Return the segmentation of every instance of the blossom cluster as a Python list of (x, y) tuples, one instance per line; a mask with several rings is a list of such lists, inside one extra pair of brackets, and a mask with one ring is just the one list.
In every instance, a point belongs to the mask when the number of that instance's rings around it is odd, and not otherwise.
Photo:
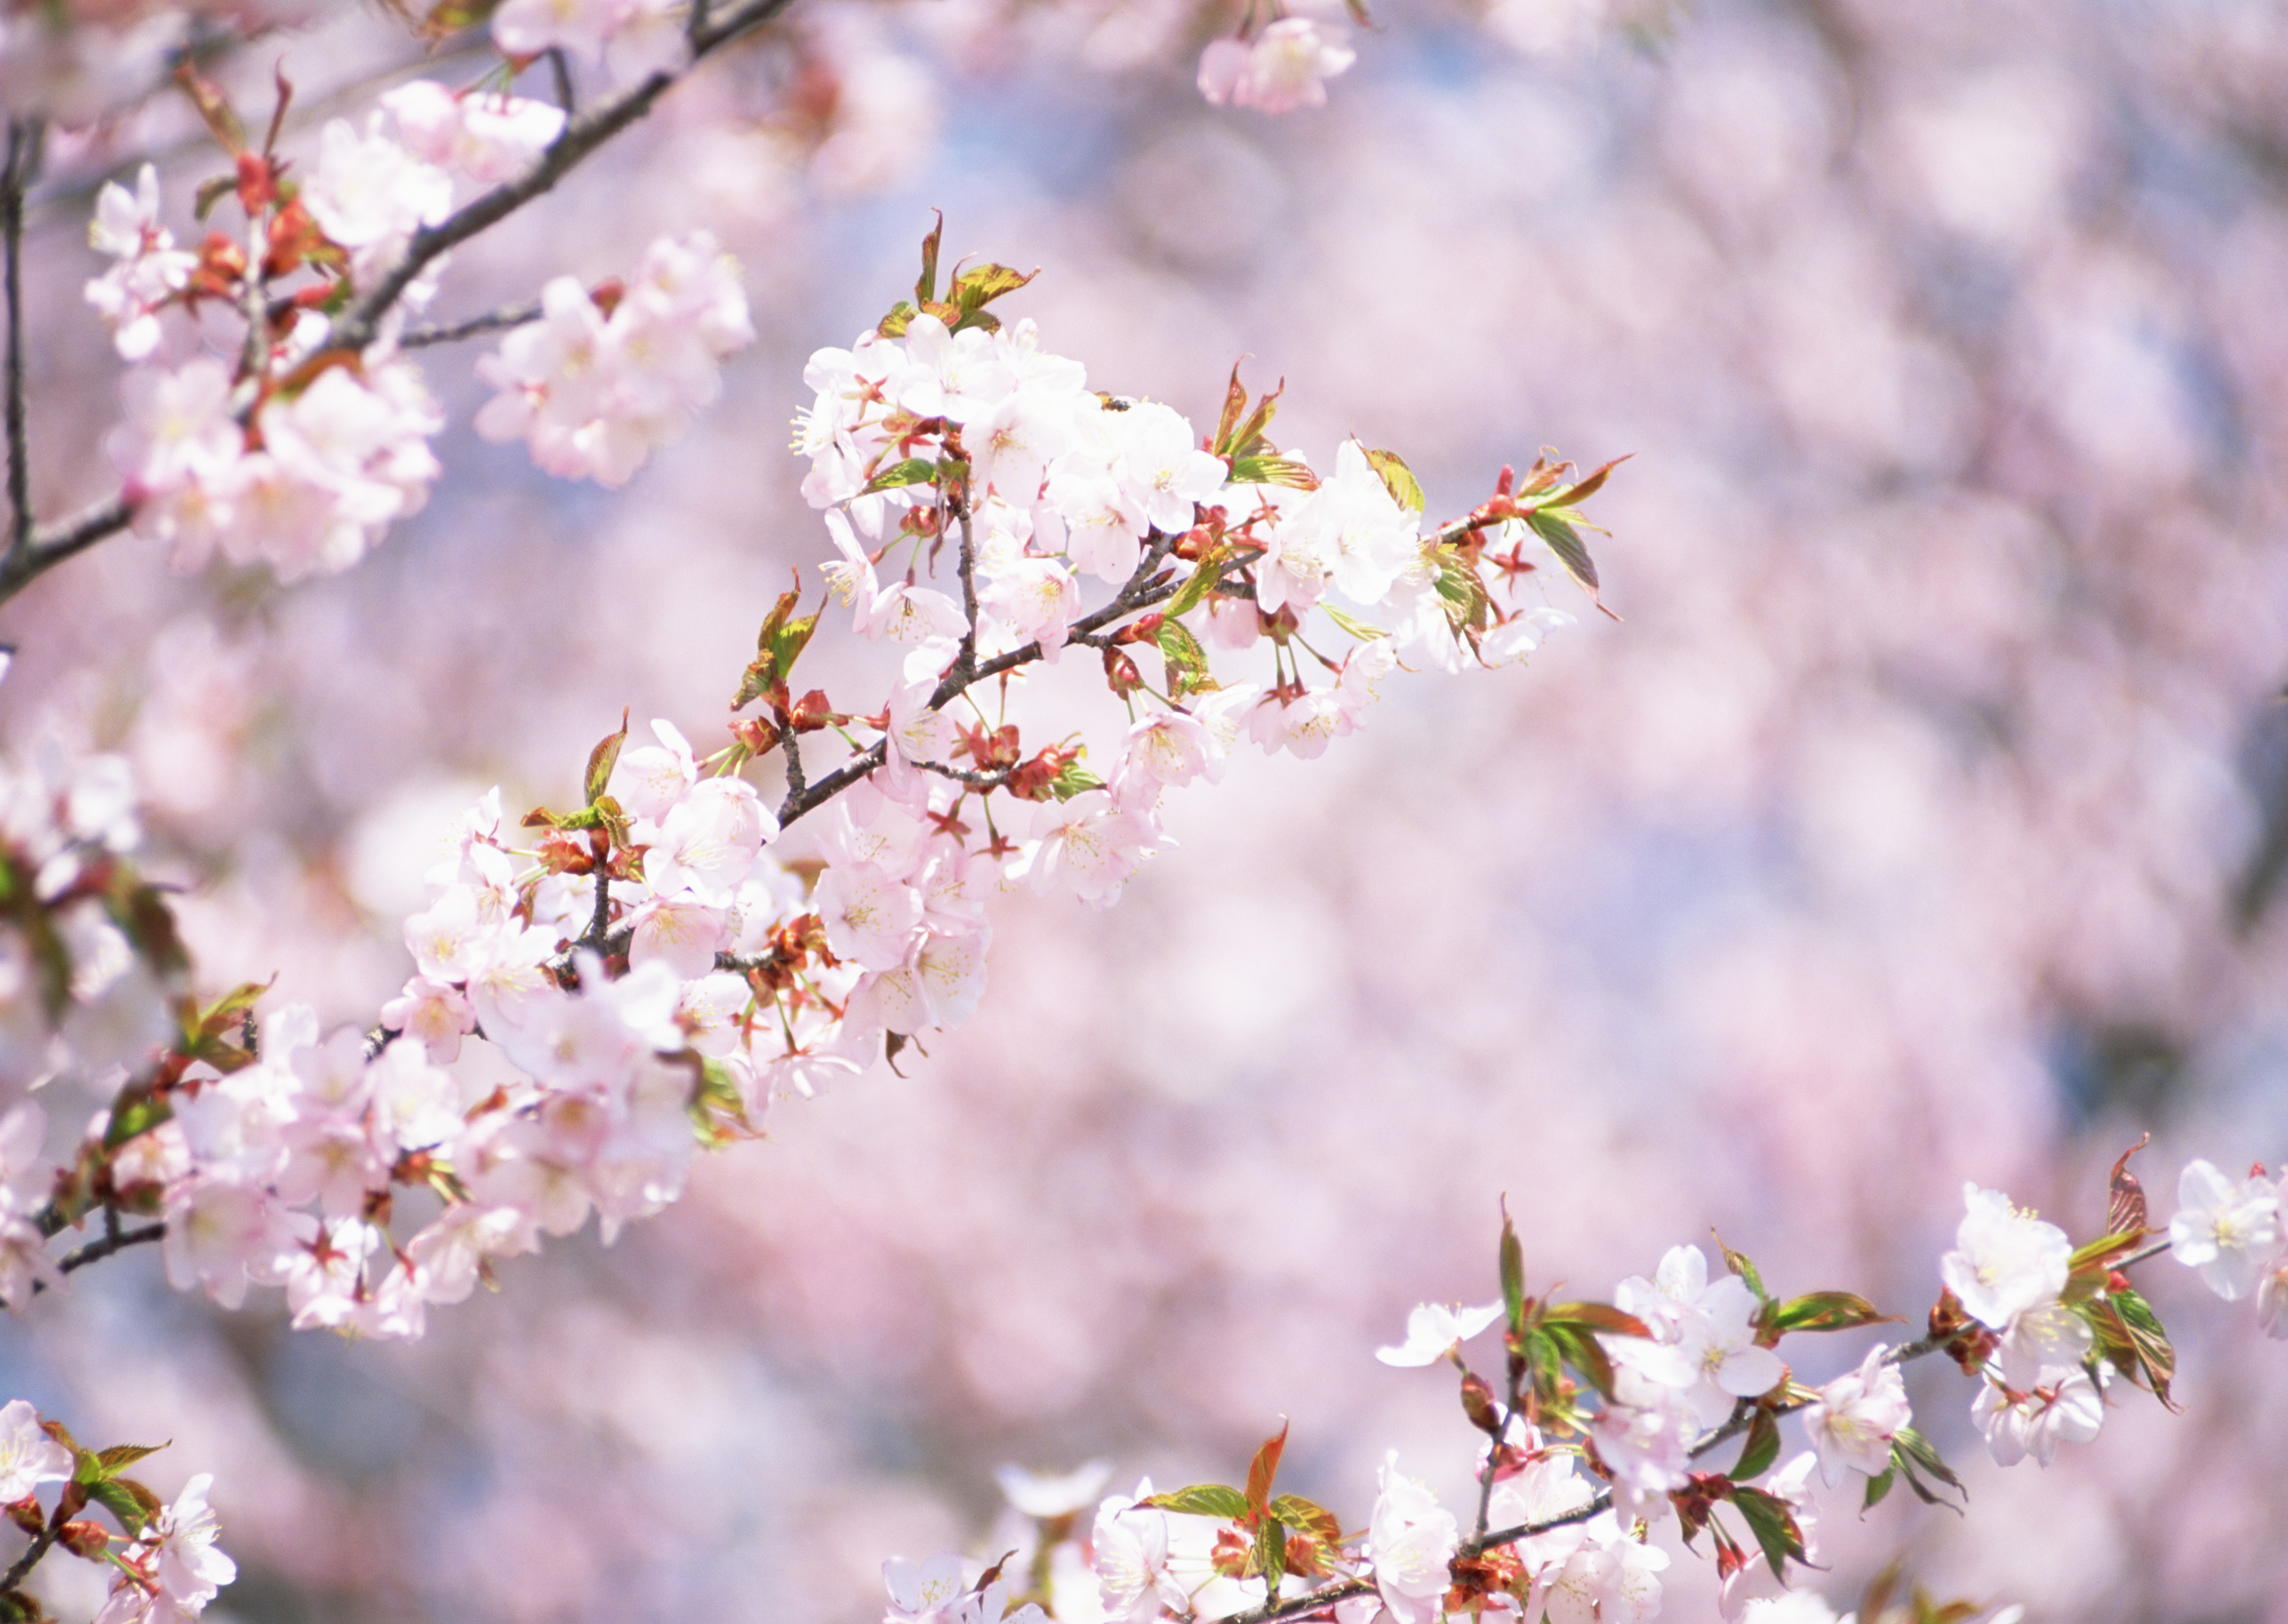
[[(566, 128), (560, 108), (493, 89), (455, 93), (433, 80), (412, 80), (387, 92), (364, 125), (329, 121), (306, 166), (239, 146), (235, 194), (249, 225), (242, 242), (212, 231), (195, 252), (181, 247), (162, 219), (157, 171), (146, 164), (133, 189), (110, 183), (99, 194), (90, 242), (112, 263), (85, 290), (131, 368), (121, 386), (125, 419), (106, 441), (139, 532), (169, 543), (177, 570), (195, 571), (218, 553), (235, 565), (266, 564), (282, 581), (345, 570), (424, 503), (441, 468), (430, 443), (446, 422), (400, 343), (406, 318), (435, 297), (441, 258), (409, 281), (369, 340), (345, 345), (336, 323), (351, 302), (397, 273), (419, 232), (449, 218), (457, 183), (491, 186), (529, 170)], [(719, 392), (719, 361), (753, 337), (735, 268), (704, 232), (653, 244), (631, 283), (590, 292), (568, 277), (550, 283), (537, 315), (480, 368), (503, 392), (479, 415), (478, 428), (496, 439), (529, 437), (536, 460), (554, 472), (620, 484)]]
[[(894, 1600), (885, 1624), (930, 1617), (994, 1623), (1012, 1600), (1040, 1604), (1064, 1624), (1315, 1616), (1346, 1624), (1429, 1624), (1458, 1616), (1514, 1618), (1521, 1624), (1640, 1624), (1658, 1615), (1670, 1555), (1654, 1535), (1672, 1525), (1687, 1550), (1712, 1540), (1723, 1616), (1749, 1624), (1835, 1624), (1835, 1612), (1799, 1580), (1818, 1568), (1822, 1494), (1858, 1476), (1870, 1508), (1902, 1480), (1927, 1501), (1961, 1485), (1912, 1423), (1901, 1363), (1942, 1351), (1977, 1382), (1973, 1409), (1998, 1464), (2052, 1460), (2057, 1443), (2094, 1437), (2111, 1371), (2166, 1399), (2174, 1355), (2126, 1270), (2168, 1249), (2231, 1300), (2281, 1276), (2281, 1189), (2259, 1168), (2236, 1182), (2204, 1161), (2186, 1167), (2168, 1239), (2149, 1247), (2145, 1197), (2124, 1155), (2113, 1169), (2105, 1233), (2084, 1246), (1998, 1192), (1971, 1184), (1927, 1337), (1909, 1346), (1870, 1345), (1855, 1366), (1815, 1389), (1796, 1379), (1776, 1349), (1790, 1335), (1869, 1327), (1885, 1318), (1866, 1300), (1839, 1291), (1774, 1298), (1752, 1262), (1728, 1248), (1720, 1277), (1698, 1247), (1671, 1248), (1652, 1276), (1621, 1281), (1611, 1303), (1543, 1302), (1527, 1294), (1515, 1233), (1504, 1222), (1501, 1297), (1482, 1305), (1421, 1303), (1409, 1316), (1404, 1340), (1376, 1351), (1386, 1366), (1458, 1370), (1463, 1411), (1480, 1435), (1475, 1529), (1387, 1454), (1363, 1529), (1302, 1497), (1274, 1493), (1285, 1430), (1259, 1450), (1243, 1490), (1213, 1483), (1156, 1492), (1149, 1480), (1091, 1505), (1111, 1472), (1100, 1461), (1063, 1477), (1004, 1470), (1011, 1510), (992, 1532), (992, 1549), (1011, 1553), (989, 1572), (951, 1556), (884, 1568)], [(1498, 1326), (1507, 1393), (1473, 1372), (1465, 1348)], [(1809, 1446), (1783, 1461), (1779, 1421), (1797, 1416)], [(1911, 1617), (1975, 1618), (1969, 1603), (1937, 1609), (1918, 1597)], [(1869, 1593), (1867, 1618), (1891, 1619), (1888, 1578)], [(1740, 1439), (1730, 1470), (1712, 1470), (1711, 1452)], [(1002, 1573), (1028, 1573), (1030, 1589), (1011, 1596)], [(925, 1607), (916, 1574), (934, 1587)]]
[[(139, 1063), (171, 1034), (168, 1001), (183, 965), (162, 901), (126, 865), (140, 839), (132, 775), (124, 759), (109, 754), (75, 758), (52, 741), (25, 761), (0, 760), (0, 1073), (33, 1085), (69, 1068), (97, 1075), (111, 1066)], [(27, 1163), (16, 1152), (16, 1129), (0, 1124), (0, 1181), (15, 1181)], [(0, 1301), (17, 1302), (15, 1273), (0, 1270)]]
[[(112, 1570), (112, 1585), (94, 1624), (179, 1624), (199, 1617), (221, 1588), (236, 1579), (235, 1563), (217, 1547), (219, 1523), (209, 1501), (211, 1474), (195, 1475), (171, 1503), (165, 1504), (123, 1471), (155, 1450), (131, 1446), (92, 1452), (81, 1448), (60, 1422), (42, 1421), (30, 1403), (20, 1398), (0, 1406), (0, 1500), (12, 1521), (44, 1541), (30, 1557), (52, 1547)], [(81, 1514), (99, 1505), (125, 1531), (117, 1534)], [(63, 1485), (52, 1509), (44, 1510), (36, 1495), (46, 1485)]]
[(536, 463), (560, 478), (589, 477), (609, 487), (625, 483), (655, 449), (681, 437), (695, 413), (720, 394), (719, 361), (754, 339), (746, 302), (733, 265), (703, 230), (681, 242), (663, 239), (649, 250), (632, 282), (592, 293), (570, 276), (553, 278), (542, 293), (540, 320), (509, 335), (497, 353), (480, 360), (478, 374), (502, 392), (479, 411), (473, 426), (489, 440), (528, 440)]

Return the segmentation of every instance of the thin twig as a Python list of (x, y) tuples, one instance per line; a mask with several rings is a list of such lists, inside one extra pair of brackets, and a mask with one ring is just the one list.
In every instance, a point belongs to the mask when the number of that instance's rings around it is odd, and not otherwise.
[(90, 1242), (65, 1256), (56, 1265), (60, 1273), (69, 1273), (134, 1246), (160, 1240), (167, 1232), (167, 1224), (162, 1222), (134, 1231), (123, 1231), (115, 1227), (102, 1238)]
[(501, 307), (493, 312), (449, 326), (429, 325), (407, 330), (397, 339), (400, 350), (409, 350), (453, 342), (525, 325), (540, 319), (543, 311), (537, 300)]
[(7, 558), (12, 562), (25, 554), (32, 545), (33, 520), (30, 495), (22, 317), (21, 261), (24, 197), (39, 164), (45, 124), (37, 120), (10, 121), (4, 170), (0, 170), (0, 237), (4, 237), (5, 368), (5, 427), (10, 523)]
[[(1115, 621), (1167, 600), (1181, 590), (1182, 582), (1172, 579), (1152, 584), (1153, 579), (1178, 538), (1163, 535), (1148, 549), (1128, 580), (1111, 601), (1072, 623), (1071, 640), (1076, 642)], [(885, 759), (885, 741), (878, 741), (799, 793), (791, 787), (777, 813), (782, 830), (879, 767)], [(976, 683), (1043, 659), (1044, 652), (1037, 639), (978, 663), (964, 677), (957, 667), (949, 671), (933, 692), (926, 708), (939, 710)], [(1246, 560), (1232, 559), (1224, 568), (1240, 568)]]

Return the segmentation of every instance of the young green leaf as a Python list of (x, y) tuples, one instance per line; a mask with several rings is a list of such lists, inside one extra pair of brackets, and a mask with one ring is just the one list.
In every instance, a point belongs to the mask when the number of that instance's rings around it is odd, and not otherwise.
[(1384, 638), (1390, 635), (1380, 628), (1359, 620), (1342, 610), (1331, 602), (1322, 600), (1319, 606), (1339, 628), (1357, 640), (1366, 642)]
[(1252, 454), (1232, 458), (1229, 478), (1233, 483), (1273, 484), (1302, 490), (1316, 489), (1320, 482), (1317, 476), (1307, 465), (1295, 459), (1277, 455)]
[(1140, 1503), (1144, 1506), (1180, 1513), (1236, 1521), (1247, 1516), (1248, 1501), (1240, 1490), (1225, 1485), (1200, 1484), (1150, 1496)]
[(935, 211), (935, 220), (933, 228), (925, 237), (922, 246), (922, 269), (915, 287), (915, 300), (918, 305), (926, 305), (935, 300), (937, 270), (942, 236), (943, 218), (941, 211)]
[(1507, 1324), (1512, 1336), (1522, 1334), (1525, 1319), (1524, 1275), (1521, 1245), (1504, 1199), (1503, 1223), (1499, 1248), (1499, 1275)]
[(1426, 509), (1426, 496), (1416, 477), (1397, 452), (1367, 448), (1364, 454), (1394, 502), (1401, 507), (1418, 514)]
[(1755, 1414), (1740, 1459), (1728, 1475), (1736, 1482), (1748, 1482), (1768, 1470), (1776, 1459), (1782, 1443), (1776, 1420), (1768, 1409), (1758, 1409)]
[(623, 720), (617, 732), (600, 741), (592, 750), (584, 778), (584, 804), (592, 806), (603, 797), (628, 732), (628, 710), (624, 708)]
[(2141, 1238), (2148, 1230), (2148, 1203), (2140, 1181), (2127, 1168), (2131, 1158), (2150, 1142), (2151, 1134), (2148, 1131), (2115, 1162), (2109, 1179), (2108, 1231), (2114, 1233), (2136, 1232)]
[(1189, 613), (1206, 599), (1235, 555), (1234, 549), (1218, 543), (1201, 558), (1194, 572), (1169, 601), (1164, 613), (1170, 621)]
[(1744, 1486), (1736, 1489), (1731, 1498), (1753, 1533), (1775, 1577), (1784, 1580), (1786, 1564), (1791, 1557), (1799, 1562), (1807, 1556), (1801, 1533), (1786, 1501), (1765, 1491)]
[(1773, 1312), (1772, 1322), (1784, 1331), (1837, 1331), (1897, 1319), (1896, 1316), (1887, 1316), (1864, 1298), (1847, 1292), (1816, 1292), (1792, 1298), (1780, 1304)]
[(1604, 609), (1600, 595), (1597, 570), (1577, 531), (1564, 519), (1545, 510), (1535, 510), (1527, 515), (1528, 523), (1545, 542), (1568, 572), (1601, 610)]
[(1269, 1506), (1270, 1516), (1289, 1528), (1309, 1534), (1331, 1548), (1341, 1541), (1340, 1522), (1331, 1510), (1302, 1496), (1292, 1494), (1281, 1494), (1272, 1500)]
[(1757, 1267), (1746, 1255), (1728, 1247), (1712, 1227), (1712, 1233), (1730, 1272), (1742, 1278), (1760, 1302), (1768, 1302), (1770, 1297)]
[(933, 460), (916, 457), (904, 459), (888, 465), (878, 471), (863, 488), (867, 493), (929, 482), (933, 479), (938, 466)]

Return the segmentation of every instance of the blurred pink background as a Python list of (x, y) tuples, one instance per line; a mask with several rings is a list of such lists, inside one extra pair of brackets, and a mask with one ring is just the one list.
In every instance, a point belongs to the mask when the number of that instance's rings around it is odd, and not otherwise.
[[(686, 1202), (604, 1250), (590, 1233), (505, 1270), (505, 1293), (440, 1312), (418, 1346), (356, 1346), (170, 1294), (148, 1254), (107, 1264), (0, 1334), (0, 1376), (91, 1439), (175, 1440), (152, 1480), (209, 1470), (241, 1579), (217, 1607), (246, 1624), (873, 1618), (882, 1557), (977, 1545), (999, 1503), (992, 1468), (1115, 1459), (1116, 1482), (1228, 1477), (1288, 1415), (1291, 1482), (1362, 1525), (1384, 1449), (1459, 1501), (1472, 1450), (1446, 1379), (1373, 1362), (1417, 1299), (1490, 1296), (1499, 1197), (1517, 1215), (1533, 1279), (1594, 1296), (1715, 1226), (1783, 1291), (1850, 1286), (1920, 1325), (1968, 1178), (2004, 1187), (2085, 1238), (2102, 1224), (2104, 1167), (2149, 1127), (2141, 1168), (2165, 1217), (2182, 1161), (2286, 1155), (2288, 550), (2281, 546), (2288, 370), (2288, 19), (2264, 0), (1705, 0), (1642, 37), (1582, 0), (1388, 5), (1325, 110), (1275, 122), (1203, 104), (1188, 82), (1199, 43), (1232, 19), (1174, 0), (997, 10), (977, 0), (866, 8), (803, 0), (787, 34), (708, 70), (608, 160), (453, 265), (441, 317), (528, 296), (548, 273), (617, 274), (651, 234), (708, 225), (743, 261), (762, 335), (701, 427), (616, 495), (554, 481), (457, 428), (433, 505), (350, 575), (284, 590), (258, 576), (168, 577), (155, 545), (113, 542), (0, 612), (22, 655), (0, 694), (4, 731), (126, 750), (210, 984), (269, 976), (335, 1020), (366, 1020), (409, 970), (397, 933), (446, 819), (495, 781), (516, 807), (561, 798), (624, 704), (711, 744), (770, 598), (829, 551), (784, 443), (809, 351), (849, 341), (906, 287), (931, 207), (947, 211), (947, 250), (1044, 270), (1011, 304), (1103, 386), (1212, 416), (1232, 359), (1289, 386), (1273, 437), (1324, 459), (1343, 434), (1402, 449), (1449, 513), (1546, 443), (1588, 463), (1633, 452), (1596, 508), (1612, 624), (1586, 616), (1521, 672), (1405, 679), (1319, 764), (1255, 759), (1172, 804), (1179, 838), (1109, 913), (1005, 901), (982, 1010), (926, 1058), (772, 1117), (772, 1140), (710, 1160)], [(2118, 1388), (2103, 1438), (2049, 1470), (1991, 1468), (1951, 1368), (1916, 1368), (1918, 1417), (1969, 1484), (1970, 1517), (1830, 1497), (1826, 1594), (1840, 1612), (1895, 1556), (1931, 1588), (2062, 1620), (2288, 1620), (2288, 1352), (2165, 1259), (2147, 1281), (2181, 1348), (2182, 1416)], [(170, 210), (218, 165), (162, 104), (107, 148), (63, 156), (34, 249), (38, 474), (50, 511), (100, 493), (117, 363), (83, 305), (85, 181), (143, 139), (171, 144)], [(380, 17), (354, 16), (289, 48), (313, 105), (361, 63), (418, 56)], [(481, 400), (466, 348), (423, 358), (458, 425)], [(1672, 1568), (1668, 1617), (1713, 1617), (1712, 1571)], [(1797, 1374), (1817, 1382), (1855, 1363), (1868, 1333), (1804, 1347)], [(862, 664), (819, 642), (817, 679)]]

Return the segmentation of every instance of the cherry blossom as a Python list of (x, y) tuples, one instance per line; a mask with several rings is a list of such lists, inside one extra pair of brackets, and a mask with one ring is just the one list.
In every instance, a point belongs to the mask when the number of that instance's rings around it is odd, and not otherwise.
[(0, 1494), (10, 1503), (29, 1495), (42, 1483), (67, 1481), (73, 1474), (74, 1462), (71, 1453), (43, 1432), (31, 1403), (20, 1398), (0, 1406)]
[(1804, 1427), (1817, 1448), (1820, 1474), (1831, 1488), (1840, 1484), (1850, 1470), (1875, 1477), (1888, 1468), (1893, 1438), (1912, 1419), (1903, 1378), (1886, 1345), (1879, 1343), (1871, 1349), (1859, 1367), (1821, 1388), (1818, 1399), (1804, 1411)]
[(1956, 1247), (1941, 1260), (1942, 1277), (1972, 1317), (1993, 1329), (2006, 1330), (2015, 1315), (2053, 1302), (2064, 1288), (2072, 1247), (2064, 1231), (2014, 1207), (2006, 1194), (1971, 1184), (1964, 1188), (1967, 1214), (1958, 1229)]
[(2072, 1367), (2047, 1367), (2031, 1387), (2015, 1390), (1995, 1378), (1983, 1382), (1973, 1404), (1973, 1418), (1985, 1433), (1990, 1453), (1998, 1465), (2014, 1466), (2030, 1454), (2043, 1467), (2050, 1464), (2059, 1443), (2086, 1443), (2097, 1437), (2103, 1416), (2103, 1396), (2085, 1370)]
[(2252, 1291), (2282, 1239), (2278, 1195), (2272, 1180), (2255, 1175), (2236, 1184), (2206, 1160), (2195, 1160), (2181, 1171), (2179, 1187), (2180, 1208), (2168, 1227), (2173, 1254), (2180, 1264), (2197, 1269), (2204, 1282), (2222, 1299), (2234, 1302)]
[(1356, 59), (1343, 28), (1306, 18), (1286, 18), (1267, 26), (1251, 44), (1237, 40), (1218, 40), (1202, 56), (1196, 82), (1203, 96), (1212, 104), (1249, 107), (1271, 115), (1326, 105), (1324, 80), (1345, 72)]
[(1428, 1624), (1443, 1612), (1440, 1604), (1450, 1583), (1449, 1566), (1459, 1544), (1459, 1529), (1452, 1514), (1439, 1506), (1427, 1486), (1396, 1471), (1397, 1451), (1388, 1453), (1380, 1470), (1380, 1485), (1362, 1551), (1372, 1565), (1384, 1609), (1397, 1624)]
[(1474, 1307), (1425, 1303), (1410, 1311), (1404, 1343), (1377, 1349), (1375, 1357), (1383, 1364), (1402, 1367), (1428, 1366), (1454, 1353), (1461, 1343), (1476, 1337), (1503, 1315), (1502, 1304), (1498, 1302)]

